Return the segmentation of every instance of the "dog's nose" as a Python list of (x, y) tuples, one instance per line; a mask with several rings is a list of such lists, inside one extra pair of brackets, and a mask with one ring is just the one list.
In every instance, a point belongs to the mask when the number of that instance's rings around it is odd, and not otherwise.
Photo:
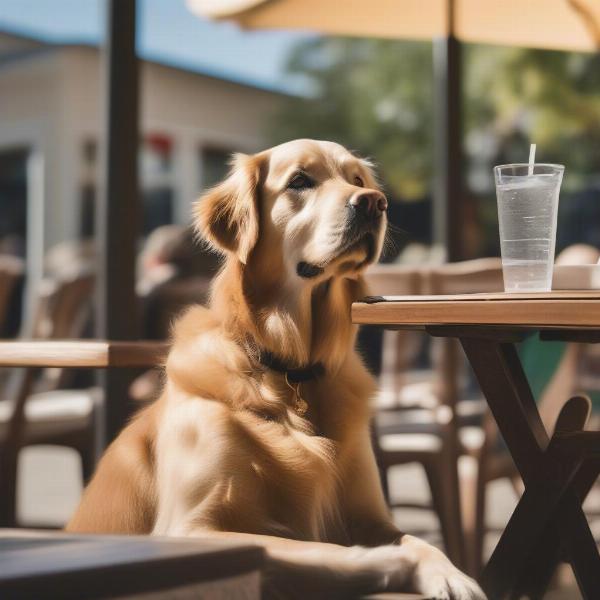
[(369, 219), (373, 219), (378, 217), (387, 210), (387, 200), (383, 193), (376, 191), (364, 191), (366, 192), (361, 192), (351, 198), (349, 204), (355, 208), (358, 214)]

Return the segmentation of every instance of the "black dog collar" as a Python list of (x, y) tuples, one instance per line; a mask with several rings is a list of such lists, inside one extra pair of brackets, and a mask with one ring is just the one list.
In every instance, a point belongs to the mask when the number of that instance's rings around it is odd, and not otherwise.
[(317, 379), (326, 373), (324, 365), (320, 362), (313, 363), (301, 368), (291, 368), (275, 355), (268, 351), (261, 351), (259, 357), (259, 362), (264, 366), (285, 375), (288, 383), (294, 385)]

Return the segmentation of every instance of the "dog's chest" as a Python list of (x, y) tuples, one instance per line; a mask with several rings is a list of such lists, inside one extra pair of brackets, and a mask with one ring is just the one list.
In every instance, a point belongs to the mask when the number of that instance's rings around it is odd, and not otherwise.
[(256, 475), (260, 481), (263, 490), (262, 497), (270, 520), (288, 531), (288, 535), (302, 539), (327, 539), (328, 532), (337, 521), (338, 494), (336, 461), (337, 455), (337, 446), (335, 442), (325, 437), (306, 431), (306, 427), (297, 428), (289, 424), (272, 423), (263, 429), (264, 448), (266, 452), (255, 464)]

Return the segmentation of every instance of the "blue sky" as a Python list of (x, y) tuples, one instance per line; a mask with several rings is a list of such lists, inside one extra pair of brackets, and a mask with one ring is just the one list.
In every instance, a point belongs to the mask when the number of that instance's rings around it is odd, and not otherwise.
[[(187, 10), (184, 0), (138, 0), (139, 12), (138, 48), (142, 56), (262, 85), (282, 89), (288, 88), (293, 84), (282, 77), (285, 59), (292, 45), (308, 35), (300, 32), (268, 31), (243, 31), (229, 23), (216, 23), (198, 19)], [(44, 37), (52, 41), (98, 42), (102, 37), (104, 0), (0, 0), (0, 28), (6, 28)]]

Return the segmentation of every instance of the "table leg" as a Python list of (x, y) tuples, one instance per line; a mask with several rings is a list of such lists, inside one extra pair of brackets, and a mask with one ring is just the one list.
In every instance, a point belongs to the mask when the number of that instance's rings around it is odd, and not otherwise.
[[(558, 565), (567, 556), (574, 556), (580, 551), (577, 534), (570, 535), (573, 530), (570, 525), (564, 526), (564, 522), (553, 516), (552, 522), (532, 553), (537, 559), (532, 569), (528, 569), (522, 573), (519, 580), (518, 589), (523, 596), (533, 598), (541, 597)], [(573, 491), (568, 494), (575, 494), (579, 506), (583, 503), (596, 480), (600, 471), (600, 462), (596, 460), (586, 460), (581, 466), (573, 483)], [(590, 585), (586, 585), (586, 581), (582, 576), (579, 583), (582, 590), (586, 589), (593, 590), (593, 581)], [(564, 542), (560, 538), (564, 540), (568, 538), (574, 542), (575, 547), (565, 547), (570, 541)], [(593, 573), (600, 573), (600, 565), (588, 570)], [(587, 593), (589, 598), (600, 597), (600, 594)], [(591, 555), (595, 556), (595, 560), (600, 560), (598, 553), (592, 550)], [(588, 537), (589, 527), (582, 535), (584, 539)], [(563, 507), (561, 512), (569, 513), (569, 508)], [(561, 535), (560, 527), (562, 523), (565, 529)], [(571, 558), (571, 562), (579, 564), (576, 559)], [(573, 568), (578, 570), (574, 563)]]
[[(494, 589), (494, 595), (502, 597), (512, 590), (524, 591), (527, 589), (539, 587), (535, 574), (544, 572), (549, 561), (553, 562), (554, 551), (559, 545), (554, 544), (551, 551), (539, 541), (548, 536), (557, 528), (557, 524), (565, 517), (564, 512), (574, 512), (578, 507), (564, 506), (564, 497), (569, 494), (582, 460), (573, 459), (569, 465), (562, 464), (560, 469), (563, 473), (561, 477), (551, 473), (548, 468), (541, 472), (537, 482), (530, 481), (526, 482), (527, 487), (512, 516), (485, 569), (482, 580), (484, 588)], [(550, 467), (555, 465), (556, 457), (552, 456), (551, 444), (548, 451), (548, 463)], [(521, 569), (520, 565), (526, 565), (525, 569)]]
[(533, 598), (542, 598), (558, 566), (564, 559), (564, 550), (558, 529), (553, 521), (548, 527), (536, 545), (532, 553), (532, 557), (538, 557), (532, 564), (528, 562), (525, 568), (521, 570), (516, 587), (517, 591), (516, 597)]
[(527, 478), (534, 478), (539, 471), (542, 452), (547, 447), (549, 440), (515, 348), (513, 344), (499, 343), (486, 339), (478, 339), (462, 338), (461, 342), (497, 424), (520, 472)]
[[(573, 490), (586, 486), (577, 480), (576, 474), (584, 457), (563, 456), (552, 449), (514, 345), (487, 339), (461, 338), (462, 345), (474, 370), (501, 432), (526, 485), (526, 490), (484, 572), (483, 585), (490, 598), (501, 598), (515, 589), (520, 579), (528, 589), (541, 590), (551, 575), (550, 567), (555, 566), (558, 555), (552, 551), (544, 551), (536, 555), (541, 540), (553, 541), (555, 549), (558, 538), (564, 542), (568, 557), (573, 563), (579, 583), (586, 597), (593, 597), (599, 583), (598, 551), (590, 542), (591, 534), (581, 507), (581, 497)], [(581, 402), (571, 402), (562, 419), (575, 421), (566, 427), (577, 430), (587, 415)], [(524, 571), (521, 567), (524, 563), (532, 568)], [(556, 528), (556, 535), (551, 532)]]
[(586, 600), (597, 600), (600, 596), (600, 557), (596, 543), (590, 529), (578, 498), (571, 492), (566, 497), (563, 502), (565, 510), (561, 513), (565, 518), (557, 520), (560, 535), (564, 542), (567, 556), (571, 564), (580, 589)]

